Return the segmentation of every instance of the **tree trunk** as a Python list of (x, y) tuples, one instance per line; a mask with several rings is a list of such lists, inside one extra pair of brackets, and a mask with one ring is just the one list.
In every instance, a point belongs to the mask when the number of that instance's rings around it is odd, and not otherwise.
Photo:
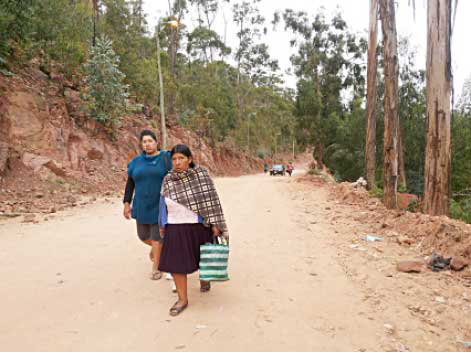
[(98, 20), (99, 12), (99, 3), (98, 5), (99, 0), (93, 0), (93, 31), (92, 46), (95, 47), (96, 43), (96, 24)]
[(315, 151), (315, 157), (317, 165), (317, 169), (322, 170), (324, 166), (323, 160), (324, 150), (323, 145), (319, 140), (316, 144)]
[(427, 12), (427, 48), (426, 71), (426, 134), (424, 200), (424, 212), (433, 215), (448, 214), (450, 197), (451, 156), (451, 135), (450, 131), (451, 115), (450, 108), (451, 74), (450, 32), (451, 22), (451, 0), (429, 0)]
[(405, 172), (404, 157), (404, 147), (402, 141), (402, 134), (400, 126), (400, 120), (399, 118), (398, 135), (398, 172), (399, 176), (398, 181), (398, 186), (402, 187), (403, 189), (407, 189), (407, 184)]
[(376, 99), (376, 81), (377, 65), (376, 60), (377, 38), (377, 13), (378, 9), (377, 4), (377, 0), (370, 0), (369, 29), (368, 51), (367, 84), (366, 122), (366, 128), (365, 161), (366, 177), (368, 184), (368, 189), (372, 189), (375, 185), (375, 173), (376, 151), (376, 117), (375, 113)]
[[(316, 64), (314, 69), (316, 82), (316, 93), (318, 105), (317, 114), (316, 118), (319, 125), (321, 124), (321, 106), (322, 98), (321, 93), (320, 78), (320, 74), (318, 66)], [(322, 170), (324, 166), (323, 159), (324, 152), (324, 148), (322, 138), (321, 140), (322, 135), (318, 135), (315, 150), (316, 160), (318, 169)], [(320, 130), (318, 133), (320, 134)]]
[[(205, 1), (204, 6), (205, 4), (205, 10), (204, 8), (207, 23), (208, 29), (209, 30), (211, 31), (211, 29), (213, 21), (211, 21), (209, 16), (210, 10), (208, 7), (208, 3)], [(213, 48), (214, 47), (210, 46), (210, 57), (212, 63), (213, 61)]]
[(399, 121), (398, 110), (399, 106), (398, 95), (398, 77), (399, 73), (397, 47), (397, 39), (395, 15), (394, 0), (379, 0), (383, 37), (384, 63), (384, 84), (385, 88), (384, 97), (384, 138), (383, 161), (383, 175), (384, 203), (387, 208), (391, 209), (397, 207), (398, 156), (398, 129)]
[[(241, 119), (242, 102), (241, 101), (241, 58), (240, 56), (237, 60), (237, 83), (236, 87), (237, 103), (237, 114), (236, 118), (239, 123)], [(242, 33), (244, 28), (244, 22), (242, 19), (240, 22), (240, 33)], [(239, 48), (240, 48), (242, 44), (242, 38), (240, 35), (239, 40)]]

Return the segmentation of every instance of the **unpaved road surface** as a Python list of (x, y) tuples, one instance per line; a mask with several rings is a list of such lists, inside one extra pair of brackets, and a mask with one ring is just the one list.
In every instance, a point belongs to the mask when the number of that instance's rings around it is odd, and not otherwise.
[[(200, 293), (197, 273), (189, 277), (189, 306), (179, 317), (170, 317), (167, 312), (177, 297), (171, 292), (169, 280), (151, 281), (148, 277), (151, 268), (147, 247), (137, 240), (134, 221), (126, 221), (122, 216), (122, 205), (119, 199), (104, 200), (85, 206), (65, 211), (37, 224), (26, 224), (11, 220), (0, 224), (0, 349), (10, 351), (232, 351), (339, 351), (426, 350), (459, 349), (440, 327), (433, 331), (402, 304), (401, 298), (410, 297), (409, 292), (394, 294), (395, 285), (393, 275), (367, 276), (373, 260), (346, 245), (341, 235), (348, 233), (348, 209), (344, 209), (343, 224), (336, 225), (330, 221), (329, 214), (336, 205), (323, 187), (306, 190), (302, 184), (295, 182), (296, 174), (293, 178), (262, 175), (216, 179), (231, 234), (230, 281), (214, 284), (210, 293)], [(351, 270), (350, 258), (354, 266), (362, 267), (364, 272)], [(413, 276), (401, 280), (415, 282)]]

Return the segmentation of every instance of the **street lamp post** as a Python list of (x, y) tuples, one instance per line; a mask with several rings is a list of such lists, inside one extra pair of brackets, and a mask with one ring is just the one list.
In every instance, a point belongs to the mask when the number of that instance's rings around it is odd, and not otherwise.
[(173, 20), (171, 21), (161, 22), (159, 21), (156, 28), (156, 33), (157, 55), (157, 62), (158, 68), (160, 100), (161, 120), (161, 148), (166, 150), (167, 146), (167, 141), (166, 120), (165, 116), (164, 95), (164, 90), (162, 73), (161, 69), (160, 50), (160, 39), (159, 41), (160, 26), (163, 24), (168, 24), (173, 28), (177, 28), (179, 24), (177, 21)]
[(295, 156), (295, 138), (293, 137), (292, 153), (292, 159), (294, 162)]

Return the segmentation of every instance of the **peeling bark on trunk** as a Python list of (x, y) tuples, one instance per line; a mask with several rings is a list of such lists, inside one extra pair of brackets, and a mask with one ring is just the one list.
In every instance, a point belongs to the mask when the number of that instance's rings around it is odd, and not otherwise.
[[(317, 64), (316, 66), (315, 64), (315, 71), (314, 69), (316, 81), (316, 94), (319, 105), (317, 111), (317, 121), (320, 125), (321, 117), (321, 108), (320, 103), (322, 98), (321, 94), (320, 79), (320, 75)], [(323, 161), (324, 149), (323, 143), (321, 139), (321, 136), (318, 136), (318, 138), (315, 149), (316, 158), (317, 166), (318, 169), (321, 170), (323, 169), (324, 165)]]
[(451, 0), (428, 0), (426, 80), (426, 144), (425, 157), (424, 212), (433, 215), (448, 214), (450, 197), (451, 157), (451, 130), (450, 126), (451, 120), (450, 100), (451, 86), (451, 55), (450, 51), (451, 21)]
[(375, 184), (375, 173), (376, 151), (376, 117), (375, 113), (376, 93), (376, 82), (377, 64), (376, 60), (377, 36), (377, 12), (378, 8), (377, 4), (377, 0), (370, 0), (369, 29), (368, 52), (367, 85), (366, 121), (365, 163), (366, 177), (369, 189), (373, 188)]
[(383, 35), (384, 65), (384, 84), (385, 88), (384, 99), (384, 138), (383, 161), (383, 173), (384, 203), (387, 208), (391, 209), (397, 207), (398, 158), (398, 133), (399, 121), (398, 110), (399, 106), (398, 95), (398, 79), (399, 73), (397, 47), (397, 39), (395, 15), (394, 0), (379, 0)]
[(399, 175), (398, 182), (398, 186), (399, 186), (405, 189), (407, 188), (407, 183), (405, 171), (404, 158), (404, 147), (402, 143), (402, 134), (400, 126), (400, 118), (398, 121), (398, 166), (399, 170), (398, 171)]

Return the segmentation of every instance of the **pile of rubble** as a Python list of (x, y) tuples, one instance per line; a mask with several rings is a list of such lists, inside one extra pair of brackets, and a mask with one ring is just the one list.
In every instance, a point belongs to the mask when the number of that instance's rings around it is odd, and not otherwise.
[[(333, 196), (342, 203), (359, 206), (361, 211), (355, 216), (355, 220), (370, 226), (372, 234), (394, 240), (402, 246), (414, 248), (428, 259), (427, 265), (433, 270), (450, 269), (457, 271), (466, 270), (465, 275), (471, 277), (471, 272), (469, 266), (471, 262), (471, 225), (459, 220), (451, 219), (446, 216), (434, 216), (402, 210), (387, 210), (379, 199), (371, 197), (361, 182), (333, 184), (330, 189)], [(424, 264), (404, 263), (399, 266), (403, 269), (408, 268), (412, 273)], [(436, 259), (441, 257), (444, 262), (443, 266), (438, 265)], [(406, 194), (406, 200), (411, 198)]]

